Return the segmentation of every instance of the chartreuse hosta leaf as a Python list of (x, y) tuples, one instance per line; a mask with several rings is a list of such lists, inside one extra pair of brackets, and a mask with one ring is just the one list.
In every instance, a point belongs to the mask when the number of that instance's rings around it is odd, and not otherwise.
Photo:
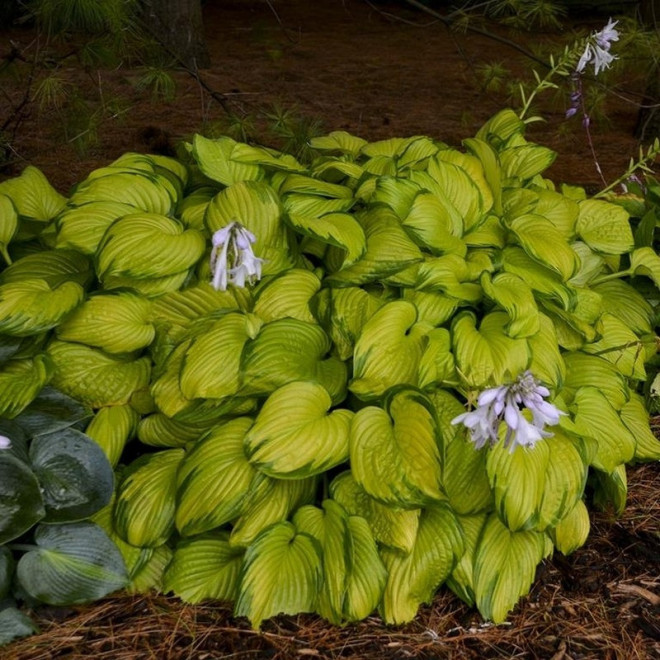
[(119, 485), (117, 496), (114, 504), (113, 517), (114, 528), (123, 540), (134, 546), (142, 546), (157, 547), (167, 540), (174, 529), (174, 519), (176, 503), (177, 473), (185, 452), (181, 449), (169, 449), (157, 453), (143, 456), (132, 463)]
[(138, 413), (129, 405), (110, 406), (99, 409), (87, 427), (85, 432), (103, 451), (112, 466), (116, 467), (126, 444), (134, 437), (140, 417)]
[(238, 144), (232, 139), (224, 136), (217, 139), (209, 139), (199, 135), (195, 135), (192, 147), (192, 152), (196, 162), (203, 174), (212, 179), (227, 186), (243, 181), (261, 179), (264, 175), (263, 169), (257, 165), (236, 161), (231, 157)]
[(600, 389), (588, 386), (579, 388), (575, 393), (573, 405), (575, 412), (575, 423), (580, 431), (586, 436), (594, 438), (598, 444), (597, 451), (591, 462), (593, 466), (606, 473), (611, 473), (621, 464), (631, 461), (635, 453), (636, 441), (629, 429), (623, 424), (619, 416)]
[(247, 616), (254, 628), (258, 629), (264, 619), (280, 613), (291, 614), (314, 611), (323, 579), (321, 548), (317, 540), (305, 533), (297, 533), (294, 525), (287, 522), (280, 522), (263, 531), (247, 549), (241, 574), (239, 592), (234, 612), (238, 616)]
[(539, 314), (539, 329), (537, 333), (527, 338), (527, 342), (531, 356), (531, 360), (529, 364), (529, 369), (541, 382), (550, 387), (555, 388), (560, 387), (564, 380), (566, 372), (566, 366), (558, 345), (555, 327), (551, 319), (543, 314)]
[(174, 420), (161, 413), (155, 413), (142, 418), (137, 425), (137, 438), (144, 444), (157, 447), (183, 447), (192, 441), (198, 440), (210, 428), (210, 424), (199, 424), (185, 423)]
[(216, 195), (208, 206), (205, 217), (206, 226), (213, 233), (233, 221), (237, 221), (255, 235), (256, 241), (251, 248), (256, 256), (265, 260), (262, 269), (264, 275), (276, 274), (293, 266), (293, 259), (290, 253), (286, 229), (283, 222), (280, 201), (271, 186), (263, 182), (243, 181), (230, 186)]
[(397, 551), (385, 548), (380, 553), (388, 573), (387, 581), (380, 609), (383, 619), (390, 624), (400, 624), (412, 620), (416, 615), (420, 604), (430, 602), (437, 588), (447, 579), (464, 550), (464, 545), (462, 531), (455, 515), (446, 504), (441, 503), (428, 506), (422, 511), (414, 547), (410, 554), (404, 555)]
[(146, 298), (131, 292), (123, 291), (103, 293), (89, 298), (81, 305), (57, 328), (57, 336), (64, 341), (75, 342), (97, 347), (109, 353), (129, 353), (149, 346), (155, 338), (155, 328), (151, 318), (151, 304)]
[(354, 356), (353, 378), (349, 385), (349, 389), (360, 398), (367, 400), (379, 397), (389, 388), (401, 384), (417, 385), (418, 379), (418, 367), (426, 342), (425, 336), (430, 327), (425, 324), (416, 324), (417, 314), (414, 304), (404, 301), (395, 301), (386, 304), (366, 322), (355, 345)]
[(634, 241), (627, 211), (619, 205), (600, 200), (590, 199), (579, 203), (579, 214), (576, 225), (576, 230), (581, 239), (590, 247), (597, 252), (608, 254), (623, 254), (632, 251), (634, 247)]
[(64, 249), (55, 250), (47, 250), (25, 255), (6, 268), (0, 275), (0, 284), (17, 283), (32, 279), (40, 279), (45, 281), (52, 289), (66, 282), (75, 282), (85, 289), (93, 279), (94, 275), (90, 259), (74, 250)]
[(202, 231), (205, 229), (204, 218), (206, 210), (210, 202), (217, 192), (217, 188), (210, 186), (203, 186), (192, 191), (183, 199), (179, 207), (178, 212), (179, 217), (186, 226), (192, 228)]
[(309, 323), (315, 323), (316, 319), (310, 310), (310, 299), (319, 291), (321, 284), (318, 276), (311, 271), (300, 269), (292, 269), (277, 276), (260, 287), (255, 296), (254, 313), (266, 322), (288, 317)]
[(310, 146), (314, 149), (321, 151), (335, 151), (350, 155), (356, 159), (360, 153), (361, 149), (367, 145), (367, 141), (361, 138), (352, 135), (344, 131), (334, 131), (325, 136), (311, 138), (310, 142)]
[(637, 335), (642, 335), (653, 331), (653, 309), (647, 301), (634, 287), (620, 279), (616, 279), (597, 284), (591, 288), (600, 295), (604, 311), (617, 317), (620, 321), (624, 322), (629, 329)]
[(630, 257), (630, 273), (637, 276), (642, 275), (650, 278), (655, 283), (656, 287), (660, 287), (660, 257), (653, 248), (647, 247), (643, 247), (633, 251)]
[(571, 402), (578, 388), (587, 387), (597, 388), (613, 408), (618, 411), (630, 398), (631, 394), (627, 380), (616, 368), (613, 364), (599, 356), (594, 356), (583, 353), (573, 352), (575, 353), (564, 353), (563, 356), (567, 369), (566, 377), (561, 394)]
[(548, 219), (561, 234), (565, 240), (571, 241), (575, 238), (576, 232), (576, 223), (580, 208), (577, 202), (555, 191), (535, 187), (534, 190), (538, 200), (534, 208), (534, 212)]
[(34, 335), (54, 327), (81, 303), (84, 297), (84, 289), (75, 282), (64, 282), (52, 289), (44, 279), (25, 279), (0, 285), (0, 332), (15, 336), (23, 336)]
[(297, 193), (317, 195), (322, 197), (333, 198), (352, 198), (353, 195), (351, 189), (345, 186), (331, 183), (312, 177), (297, 173), (291, 173), (281, 176), (277, 187), (279, 194), (284, 195), (288, 193)]
[(243, 448), (244, 437), (252, 424), (252, 419), (243, 417), (213, 427), (210, 432), (195, 443), (191, 450), (187, 453), (178, 470), (177, 481), (177, 503), (175, 521), (178, 531), (185, 536), (190, 536), (211, 530), (237, 518), (240, 513), (256, 474), (255, 468), (249, 463)]
[(322, 509), (312, 506), (301, 507), (294, 516), (293, 523), (298, 531), (314, 537), (321, 546), (323, 558), (323, 581), (318, 600), (317, 610), (321, 616), (335, 624), (363, 619), (375, 609), (381, 598), (386, 578), (386, 572), (378, 553), (377, 547), (368, 525), (364, 518), (349, 515), (341, 505), (332, 500), (324, 500)]
[(528, 180), (541, 173), (549, 167), (554, 161), (557, 155), (554, 151), (542, 146), (529, 143), (516, 146), (509, 146), (505, 149), (499, 150), (498, 154), (502, 169), (503, 176), (506, 186), (506, 179), (517, 179)]
[(244, 445), (247, 458), (258, 470), (274, 478), (302, 478), (323, 472), (343, 462), (348, 458), (349, 430), (354, 413), (343, 408), (327, 413), (332, 404), (330, 396), (323, 386), (312, 382), (298, 381), (284, 385), (271, 394), (264, 404), (254, 423), (245, 436)]
[(273, 149), (251, 145), (243, 143), (237, 143), (232, 150), (232, 160), (243, 163), (247, 163), (261, 165), (265, 168), (274, 170), (277, 172), (305, 172), (305, 169), (292, 155), (279, 152)]
[(619, 516), (624, 512), (627, 496), (627, 481), (626, 466), (623, 463), (610, 472), (606, 472), (596, 469), (593, 473), (593, 478), (591, 482), (594, 491), (593, 496), (593, 502), (595, 506), (602, 510), (614, 510), (615, 515)]
[(120, 552), (101, 528), (93, 523), (82, 522), (64, 525), (40, 525), (36, 530), (34, 540), (36, 547), (23, 555), (17, 564), (17, 577), (23, 589), (33, 598), (51, 605), (65, 605), (88, 602), (101, 598), (125, 586), (128, 580), (125, 567)]
[(510, 318), (506, 328), (508, 335), (514, 338), (528, 337), (536, 334), (540, 329), (539, 312), (531, 289), (523, 279), (516, 275), (504, 272), (497, 275), (493, 278), (487, 273), (482, 274), (480, 282), (486, 296), (502, 307), (506, 311)]
[(0, 365), (0, 417), (14, 418), (19, 414), (32, 402), (42, 389), (50, 380), (53, 373), (53, 364), (46, 354), (38, 354), (34, 358), (14, 359)]
[(127, 359), (114, 356), (84, 345), (55, 340), (48, 347), (48, 355), (52, 361), (54, 368), (52, 385), (64, 393), (94, 408), (128, 403), (133, 393), (148, 386), (151, 368), (150, 358)]
[(630, 400), (621, 407), (619, 413), (621, 420), (626, 427), (636, 439), (636, 447), (633, 460), (636, 462), (644, 462), (656, 460), (660, 460), (660, 442), (653, 433), (649, 426), (649, 414), (642, 397), (632, 391), (630, 396)]
[(555, 546), (562, 554), (566, 555), (570, 554), (580, 547), (586, 542), (590, 529), (590, 523), (589, 514), (584, 502), (580, 499), (562, 520), (554, 527), (552, 527), (548, 530)]
[(68, 200), (54, 190), (40, 170), (32, 166), (27, 166), (19, 176), (0, 183), (0, 193), (8, 196), (12, 201), (20, 216), (25, 219), (46, 223), (60, 212)]
[(164, 572), (171, 562), (173, 557), (173, 550), (166, 544), (153, 549), (150, 558), (141, 569), (140, 571), (136, 573), (127, 587), (127, 591), (131, 593), (148, 593), (154, 591), (163, 592), (163, 582)]
[(184, 602), (195, 604), (207, 600), (235, 601), (238, 595), (238, 587), (240, 571), (243, 560), (244, 550), (231, 547), (228, 541), (229, 533), (222, 531), (217, 531), (191, 538), (180, 540), (176, 546), (172, 560), (165, 572), (163, 579), (163, 593), (172, 592)]
[(185, 229), (179, 221), (153, 213), (135, 213), (119, 219), (110, 226), (99, 246), (97, 253), (97, 272), (101, 280), (114, 276), (142, 279), (157, 278), (175, 275), (192, 267), (203, 255), (205, 248), (205, 239), (201, 233), (193, 229)]
[(420, 391), (410, 388), (404, 388), (387, 397), (386, 410), (373, 406), (361, 409), (353, 419), (350, 432), (350, 448), (351, 470), (356, 481), (369, 494), (384, 503), (409, 508), (417, 508), (435, 500), (445, 499), (441, 489), (441, 444), (434, 407)]
[(423, 389), (433, 390), (438, 386), (458, 383), (458, 377), (456, 372), (454, 356), (451, 352), (451, 334), (446, 328), (435, 328), (427, 333), (427, 344), (420, 360), (418, 386)]
[(469, 266), (465, 259), (454, 254), (449, 254), (439, 257), (428, 259), (419, 266), (414, 283), (416, 288), (426, 291), (440, 292), (459, 300), (475, 303), (482, 298), (482, 290), (479, 284), (467, 281), (472, 279)]
[(471, 607), (475, 604), (474, 582), (474, 559), (476, 550), (484, 524), (488, 518), (488, 514), (483, 513), (468, 515), (457, 515), (457, 519), (461, 529), (465, 552), (459, 557), (457, 562), (446, 582), (447, 586), (460, 598)]
[(474, 563), (473, 567), (475, 600), (481, 614), (495, 623), (501, 623), (522, 595), (526, 594), (533, 580), (537, 566), (544, 556), (545, 545), (544, 534), (532, 531), (521, 531), (513, 532), (501, 522), (497, 515), (493, 513), (487, 520), (478, 540), (474, 556)]
[(9, 244), (14, 237), (18, 227), (18, 215), (15, 207), (10, 197), (4, 194), (0, 194), (0, 253), (8, 264), (9, 262), (7, 248)]

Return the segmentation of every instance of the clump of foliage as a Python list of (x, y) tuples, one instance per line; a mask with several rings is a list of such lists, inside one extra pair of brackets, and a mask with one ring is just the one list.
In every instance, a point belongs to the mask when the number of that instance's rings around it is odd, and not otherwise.
[[(444, 584), (490, 619), (500, 623), (533, 582), (536, 566), (556, 549), (566, 554), (583, 545), (590, 529), (585, 497), (621, 512), (626, 500), (626, 463), (660, 459), (640, 390), (655, 352), (654, 308), (629, 282), (635, 276), (660, 285), (660, 258), (650, 246), (636, 246), (627, 210), (569, 185), (558, 188), (542, 175), (556, 154), (524, 139), (525, 122), (507, 109), (489, 120), (461, 151), (425, 137), (395, 138), (371, 143), (340, 131), (310, 141), (318, 157), (307, 167), (291, 155), (222, 138), (194, 137), (183, 160), (130, 153), (94, 172), (65, 198), (54, 191), (35, 167), (0, 185), (5, 268), (0, 274), (0, 337), (22, 351), (5, 357), (0, 370), (0, 416), (16, 419), (47, 384), (96, 411), (86, 431), (117, 469), (118, 484), (113, 501), (94, 517), (122, 551), (133, 589), (157, 588), (193, 603), (212, 598), (235, 601), (237, 615), (247, 616), (255, 627), (277, 613), (315, 612), (337, 624), (363, 619), (376, 608), (388, 623), (404, 623)], [(505, 446), (507, 424), (501, 423), (499, 439), (476, 451), (467, 428), (454, 422), (486, 389), (510, 385), (528, 371), (543, 384), (553, 405), (564, 413), (548, 438), (512, 451)], [(238, 222), (252, 234), (264, 277), (253, 286), (212, 288), (210, 251), (220, 249), (216, 232)]]

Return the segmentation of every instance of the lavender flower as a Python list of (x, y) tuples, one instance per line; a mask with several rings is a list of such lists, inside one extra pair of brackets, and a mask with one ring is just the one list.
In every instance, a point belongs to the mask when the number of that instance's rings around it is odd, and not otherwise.
[(247, 282), (251, 284), (261, 278), (261, 266), (264, 260), (255, 256), (251, 246), (256, 241), (256, 237), (239, 223), (233, 221), (213, 234), (212, 241), (213, 245), (210, 264), (212, 277), (212, 286), (217, 290), (225, 291), (229, 283), (243, 288)]
[[(476, 410), (461, 414), (452, 420), (452, 424), (462, 424), (468, 428), (476, 449), (480, 449), (487, 444), (494, 445), (498, 441), (500, 424), (503, 420), (507, 427), (504, 446), (510, 448), (511, 454), (517, 446), (533, 447), (537, 441), (554, 435), (544, 429), (546, 425), (551, 426), (559, 423), (560, 416), (566, 414), (544, 399), (550, 394), (548, 389), (535, 379), (531, 372), (525, 371), (512, 385), (504, 385), (482, 391), (478, 398)], [(524, 414), (525, 409), (531, 413), (531, 423)]]
[(583, 53), (575, 69), (577, 73), (582, 73), (589, 63), (593, 63), (595, 76), (599, 75), (601, 70), (609, 68), (610, 64), (617, 56), (610, 54), (611, 42), (619, 40), (619, 32), (614, 28), (619, 21), (614, 21), (610, 18), (608, 22), (604, 28), (598, 32), (594, 32), (588, 40)]
[(9, 449), (11, 446), (11, 439), (3, 435), (0, 435), (0, 449)]

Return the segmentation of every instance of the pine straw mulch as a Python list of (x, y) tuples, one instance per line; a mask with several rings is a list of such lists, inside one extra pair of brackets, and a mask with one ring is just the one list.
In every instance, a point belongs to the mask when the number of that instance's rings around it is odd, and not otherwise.
[(476, 612), (463, 604), (445, 589), (408, 625), (397, 627), (385, 626), (377, 616), (343, 628), (335, 627), (312, 615), (280, 616), (263, 624), (262, 632), (251, 630), (246, 620), (232, 618), (230, 607), (222, 604), (188, 605), (162, 595), (119, 595), (96, 604), (75, 609), (49, 609), (36, 614), (42, 633), (19, 641), (2, 650), (2, 660), (49, 660), (53, 658), (111, 660), (209, 660), (221, 658), (285, 660), (289, 658), (365, 659), (408, 658), (539, 658), (555, 660), (660, 658), (660, 497), (660, 464), (650, 464), (629, 469), (629, 498), (625, 512), (618, 521), (606, 513), (592, 514), (592, 533), (586, 545), (568, 558), (558, 554), (539, 568), (531, 594), (518, 605), (506, 624), (495, 626), (484, 624)]

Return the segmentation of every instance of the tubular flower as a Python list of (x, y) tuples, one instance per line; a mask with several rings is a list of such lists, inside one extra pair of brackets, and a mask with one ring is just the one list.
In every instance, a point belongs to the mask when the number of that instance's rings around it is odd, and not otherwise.
[(582, 73), (589, 62), (594, 64), (594, 74), (597, 76), (601, 70), (609, 68), (610, 64), (617, 57), (610, 53), (611, 43), (619, 40), (619, 32), (614, 28), (617, 23), (610, 18), (606, 26), (601, 30), (592, 34), (586, 44), (585, 49), (575, 69), (577, 73)]
[[(504, 444), (512, 453), (517, 446), (534, 447), (536, 442), (553, 434), (545, 430), (546, 425), (551, 426), (558, 424), (561, 415), (566, 414), (544, 399), (549, 395), (549, 390), (538, 382), (530, 372), (526, 371), (512, 384), (486, 389), (478, 397), (476, 409), (462, 414), (453, 419), (451, 423), (455, 425), (461, 423), (469, 430), (476, 449), (480, 449), (487, 444), (493, 445), (498, 441), (500, 424), (504, 422), (507, 428)], [(531, 413), (531, 423), (524, 414), (525, 409)]]
[(3, 435), (0, 435), (0, 449), (7, 449), (11, 447), (11, 439)]
[(252, 250), (252, 244), (256, 241), (256, 237), (239, 223), (233, 221), (213, 234), (210, 266), (212, 277), (211, 284), (217, 290), (225, 291), (229, 283), (243, 288), (247, 282), (251, 284), (261, 278), (261, 266), (264, 260), (255, 256)]

